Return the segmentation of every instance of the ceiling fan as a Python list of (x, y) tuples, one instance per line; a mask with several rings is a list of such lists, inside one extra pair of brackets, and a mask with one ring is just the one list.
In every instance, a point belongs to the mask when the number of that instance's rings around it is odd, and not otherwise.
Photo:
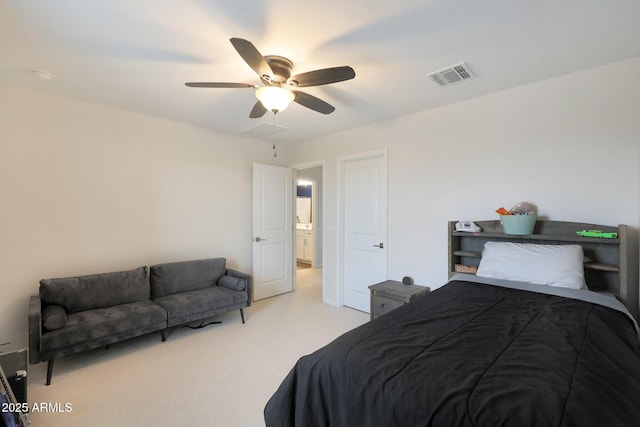
[(273, 55), (263, 56), (250, 41), (239, 38), (231, 38), (230, 41), (243, 60), (258, 74), (264, 86), (260, 87), (254, 84), (246, 83), (206, 82), (188, 82), (184, 85), (191, 87), (218, 88), (248, 88), (257, 89), (256, 93), (257, 101), (250, 113), (249, 118), (260, 118), (269, 110), (275, 114), (285, 109), (292, 101), (312, 110), (325, 114), (331, 114), (336, 108), (313, 95), (294, 89), (298, 87), (306, 87), (324, 85), (352, 79), (356, 76), (354, 70), (348, 66), (341, 66), (316, 70), (294, 75), (291, 75), (293, 63), (285, 57)]

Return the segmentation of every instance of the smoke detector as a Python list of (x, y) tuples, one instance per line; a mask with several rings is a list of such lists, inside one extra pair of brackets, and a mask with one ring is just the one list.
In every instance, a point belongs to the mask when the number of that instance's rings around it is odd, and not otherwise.
[(470, 79), (473, 75), (470, 68), (466, 63), (463, 62), (428, 74), (427, 74), (437, 85), (444, 87), (466, 80)]

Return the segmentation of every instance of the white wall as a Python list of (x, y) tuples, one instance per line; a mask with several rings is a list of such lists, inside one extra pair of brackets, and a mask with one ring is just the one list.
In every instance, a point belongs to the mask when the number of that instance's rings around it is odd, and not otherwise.
[(251, 165), (253, 161), (268, 163), (272, 158), (269, 144), (216, 133), (203, 129), (15, 87), (0, 86), (0, 282), (0, 343), (11, 341), (10, 345), (0, 347), (0, 351), (27, 346), (27, 296), (37, 293), (39, 279), (122, 270), (154, 263), (223, 256), (230, 266), (246, 271), (251, 270)]
[(438, 287), (447, 280), (447, 221), (463, 219), (479, 220), (496, 219), (495, 209), (503, 205), (508, 209), (521, 200), (538, 204), (540, 215), (546, 219), (613, 225), (624, 223), (637, 228), (640, 224), (640, 208), (637, 198), (640, 188), (640, 58), (633, 59), (532, 84), (345, 132), (291, 147), (288, 155), (291, 163), (322, 159), (326, 161), (325, 179), (326, 191), (325, 256), (324, 266), (325, 282), (325, 302), (340, 301), (339, 288), (340, 227), (337, 203), (337, 167), (340, 156), (386, 148), (389, 154), (389, 189), (388, 278), (399, 280), (406, 275), (414, 277), (416, 283)]

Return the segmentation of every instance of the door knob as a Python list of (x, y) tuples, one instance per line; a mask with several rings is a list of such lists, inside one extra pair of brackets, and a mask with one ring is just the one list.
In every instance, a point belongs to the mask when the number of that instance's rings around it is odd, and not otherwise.
[(380, 242), (382, 243), (380, 243), (376, 245), (372, 245), (375, 247), (382, 248), (380, 249), (384, 248), (384, 243)]
[(255, 237), (254, 240), (255, 242), (266, 241), (267, 239), (259, 237)]

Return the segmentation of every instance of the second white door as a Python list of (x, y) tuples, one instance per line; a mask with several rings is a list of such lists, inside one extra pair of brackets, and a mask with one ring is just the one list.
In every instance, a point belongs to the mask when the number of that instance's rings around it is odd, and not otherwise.
[(370, 293), (368, 286), (387, 279), (387, 160), (384, 154), (375, 155), (343, 161), (343, 211), (344, 233), (343, 288), (344, 305), (366, 312), (370, 312)]

